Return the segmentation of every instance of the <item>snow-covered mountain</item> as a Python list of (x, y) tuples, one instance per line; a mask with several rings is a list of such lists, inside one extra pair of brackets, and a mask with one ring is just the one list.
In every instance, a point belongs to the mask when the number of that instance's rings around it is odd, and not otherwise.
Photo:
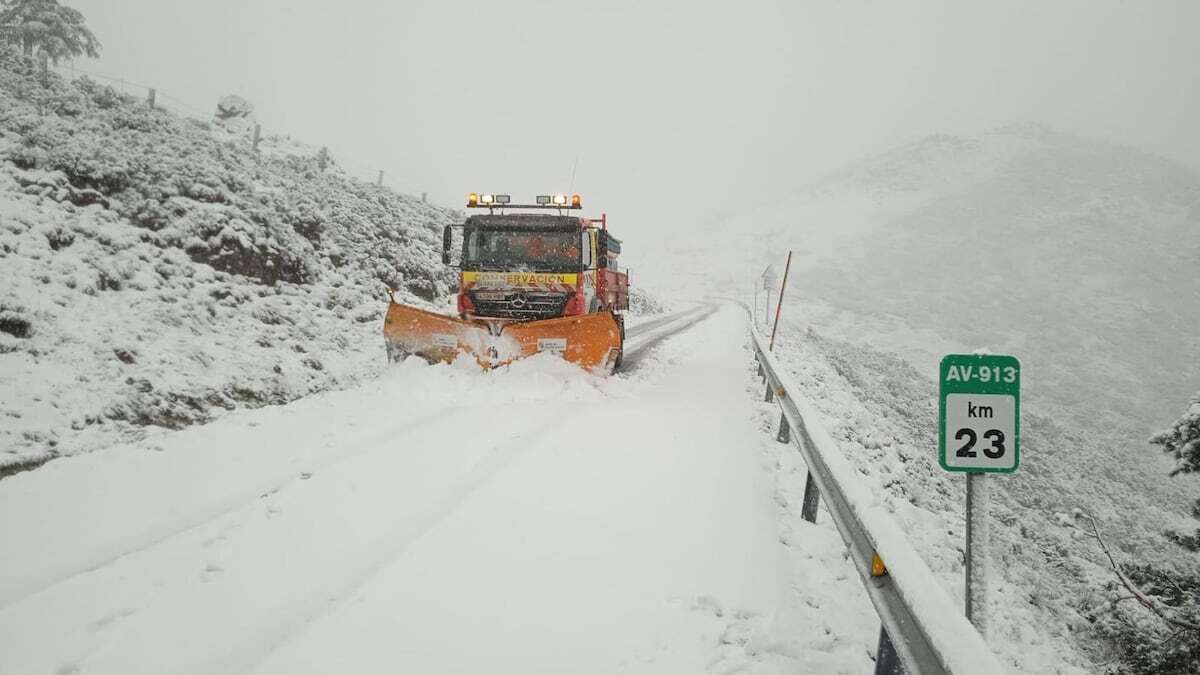
[[(995, 636), (1016, 646), (1009, 657), (1031, 672), (1117, 658), (1121, 651), (1107, 642), (1114, 634), (1112, 572), (1085, 525), (1092, 515), (1122, 560), (1165, 568), (1194, 566), (1194, 560), (1162, 535), (1169, 528), (1190, 531), (1187, 516), (1195, 495), (1195, 481), (1167, 478), (1173, 463), (1146, 442), (1152, 432), (1170, 422), (1200, 384), (1200, 341), (1194, 329), (1200, 325), (1200, 177), (1185, 166), (1129, 148), (1059, 134), (1037, 125), (1017, 125), (970, 138), (932, 136), (865, 160), (795, 194), (790, 209), (758, 212), (740, 228), (747, 249), (746, 278), (770, 260), (780, 269), (787, 248), (797, 251), (777, 351), (790, 361), (828, 416), (826, 421), (882, 500), (896, 505), (898, 517), (932, 566), (952, 582), (961, 575), (962, 480), (936, 468), (936, 363), (942, 354), (984, 348), (1022, 359), (1022, 470), (995, 480), (993, 559), (1000, 563), (999, 599), (1004, 619)], [(1016, 618), (1028, 613), (1039, 629), (1034, 635)], [(1067, 644), (1082, 650), (1068, 657)]]
[[(803, 272), (804, 288), (854, 311), (894, 315), (910, 326), (931, 328), (970, 347), (984, 346), (1024, 355), (1031, 375), (1031, 394), (1043, 394), (1062, 405), (1060, 412), (1081, 421), (1115, 417), (1141, 420), (1139, 430), (1146, 433), (1162, 423), (1158, 411), (1175, 408), (1196, 388), (1200, 370), (1195, 358), (1200, 340), (1190, 328), (1200, 324), (1200, 276), (1194, 273), (1200, 253), (1200, 177), (1186, 167), (1134, 150), (1023, 127), (1001, 131), (979, 140), (930, 139), (905, 150), (919, 169), (939, 168), (914, 183), (896, 183), (858, 182), (885, 203), (889, 194), (909, 203), (856, 243), (855, 255), (828, 258)], [(912, 193), (924, 193), (924, 199), (912, 203)]]
[(267, 137), (255, 153), (245, 129), (183, 118), (84, 79), (69, 82), (52, 74), (44, 84), (28, 60), (0, 51), (0, 420), (0, 470), (113, 442), (148, 425), (175, 427), (206, 419), (220, 409), (285, 401), (352, 381), (379, 368), (384, 359), (379, 329), (388, 285), (412, 302), (433, 303), (443, 298), (454, 280), (439, 260), (441, 226), (460, 217), (456, 212), (350, 178), (331, 161), (323, 171), (317, 151), (288, 139)]
[(1199, 339), (1191, 328), (1200, 324), (1200, 276), (1194, 273), (1200, 250), (1200, 178), (1190, 168), (1137, 150), (1061, 134), (1027, 123), (968, 138), (934, 135), (866, 160), (798, 192), (791, 208), (757, 212), (742, 230), (756, 233), (747, 246), (756, 269), (769, 260), (779, 266), (787, 248), (797, 251), (792, 290), (798, 308), (821, 329), (901, 353), (925, 371), (946, 351), (984, 347), (1018, 355), (1026, 366), (1026, 394), (1044, 410), (1110, 439), (1123, 438), (1144, 458), (1144, 439), (1165, 422), (1200, 384)]

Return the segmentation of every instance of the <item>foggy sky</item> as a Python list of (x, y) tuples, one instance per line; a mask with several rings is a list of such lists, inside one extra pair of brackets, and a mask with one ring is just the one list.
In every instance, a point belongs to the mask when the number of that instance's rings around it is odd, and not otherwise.
[(330, 149), (364, 175), (382, 167), (389, 185), (458, 207), (469, 190), (508, 192), (518, 201), (538, 193), (569, 190), (576, 161), (575, 188), (591, 211), (607, 211), (625, 236), (770, 202), (772, 196), (865, 155), (932, 132), (971, 134), (1020, 120), (1046, 123), (1062, 131), (1130, 144), (1200, 166), (1200, 44), (1200, 2), (720, 2), (454, 2), (263, 0), (65, 0), (85, 13), (104, 46), (103, 58), (76, 65), (150, 85), (207, 112), (223, 93), (238, 93), (255, 103), (263, 126)]

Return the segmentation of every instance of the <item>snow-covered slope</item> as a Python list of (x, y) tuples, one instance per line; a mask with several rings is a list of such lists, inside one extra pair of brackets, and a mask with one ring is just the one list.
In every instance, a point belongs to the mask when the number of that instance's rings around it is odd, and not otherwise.
[(242, 131), (178, 117), (85, 80), (67, 82), (52, 74), (44, 85), (28, 61), (0, 51), (0, 421), (0, 467), (26, 464), (115, 442), (149, 425), (180, 427), (231, 407), (279, 402), (353, 381), (379, 367), (384, 357), (378, 333), (387, 285), (412, 302), (440, 302), (453, 281), (439, 261), (440, 226), (458, 217), (452, 211), (349, 178), (333, 164), (322, 172), (315, 151), (285, 138), (265, 138), (257, 154)]
[(1166, 477), (1172, 463), (1145, 443), (1151, 432), (1169, 422), (1200, 383), (1200, 276), (1194, 273), (1200, 250), (1200, 177), (1185, 167), (1132, 149), (1066, 136), (1032, 125), (1019, 125), (971, 138), (934, 136), (870, 159), (796, 194), (788, 213), (759, 212), (739, 230), (752, 234), (744, 275), (755, 273), (769, 260), (780, 268), (788, 247), (797, 251), (778, 349), (793, 365), (849, 454), (863, 464), (865, 479), (890, 504), (935, 569), (952, 585), (961, 575), (962, 478), (947, 476), (936, 466), (936, 362), (944, 353), (982, 348), (1016, 354), (1023, 362), (1022, 471), (997, 480), (995, 549), (1000, 620), (990, 639), (1024, 670), (1064, 669), (1110, 658), (1103, 641), (1109, 604), (1118, 598), (1106, 560), (1073, 514), (1092, 513), (1122, 560), (1164, 566), (1196, 564), (1160, 534), (1171, 526), (1184, 526), (1196, 483)]
[(1200, 177), (1184, 167), (1133, 150), (1024, 128), (987, 137), (990, 145), (1005, 144), (980, 156), (981, 141), (953, 155), (959, 164), (954, 189), (946, 190), (946, 181), (926, 180), (917, 204), (907, 186), (893, 188), (903, 205), (845, 253), (815, 263), (798, 277), (807, 293), (855, 312), (896, 316), (909, 326), (930, 328), (967, 346), (985, 346), (1021, 354), (1031, 375), (1029, 394), (1059, 404), (1056, 413), (1090, 425), (1102, 417), (1107, 427), (1132, 425), (1143, 436), (1162, 423), (1155, 418), (1163, 407), (1173, 408), (1195, 389), (1200, 370), (1195, 357), (1200, 340), (1190, 328), (1200, 324), (1200, 276), (1194, 273), (1200, 253)]
[(801, 295), (827, 303), (835, 310), (821, 318), (819, 306), (807, 312), (821, 328), (903, 353), (929, 373), (939, 350), (986, 347), (1019, 355), (1025, 364), (1027, 409), (1047, 415), (1087, 440), (1087, 446), (1062, 450), (1074, 476), (1097, 476), (1142, 493), (1183, 499), (1182, 485), (1164, 480), (1167, 461), (1146, 449), (1145, 441), (1200, 384), (1200, 335), (1200, 276), (1194, 273), (1200, 250), (1200, 177), (1185, 167), (1137, 151), (1023, 127), (990, 135), (989, 140), (1027, 147), (1023, 152), (1011, 153), (984, 180), (965, 180), (951, 193), (932, 196), (915, 208), (901, 209), (853, 247), (803, 268), (798, 276)]

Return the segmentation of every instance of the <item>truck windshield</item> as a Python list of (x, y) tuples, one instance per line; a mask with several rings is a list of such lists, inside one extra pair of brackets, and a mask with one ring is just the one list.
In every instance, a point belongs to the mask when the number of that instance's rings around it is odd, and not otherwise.
[(581, 262), (580, 237), (576, 231), (518, 231), (475, 229), (465, 233), (464, 262), (466, 266), (484, 269), (542, 271), (565, 271), (579, 269)]

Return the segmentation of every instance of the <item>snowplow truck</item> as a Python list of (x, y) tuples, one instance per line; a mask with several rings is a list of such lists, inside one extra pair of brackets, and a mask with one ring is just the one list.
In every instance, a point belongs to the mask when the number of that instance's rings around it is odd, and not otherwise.
[[(445, 315), (398, 303), (392, 294), (383, 329), (389, 360), (395, 362), (414, 354), (432, 363), (453, 361), (461, 355), (472, 357), (482, 369), (494, 368), (537, 353), (549, 352), (593, 372), (609, 374), (621, 365), (625, 335), (623, 313), (629, 306), (629, 273), (617, 265), (622, 243), (608, 232), (606, 215), (594, 219), (569, 214), (582, 208), (580, 195), (538, 195), (534, 204), (512, 205), (509, 195), (470, 193), (466, 207), (488, 212), (468, 216), (463, 224), (447, 225), (443, 233), (443, 264), (451, 265), (458, 248), (459, 285), (457, 297), (457, 316)], [(453, 245), (456, 239), (461, 239), (461, 249)]]

